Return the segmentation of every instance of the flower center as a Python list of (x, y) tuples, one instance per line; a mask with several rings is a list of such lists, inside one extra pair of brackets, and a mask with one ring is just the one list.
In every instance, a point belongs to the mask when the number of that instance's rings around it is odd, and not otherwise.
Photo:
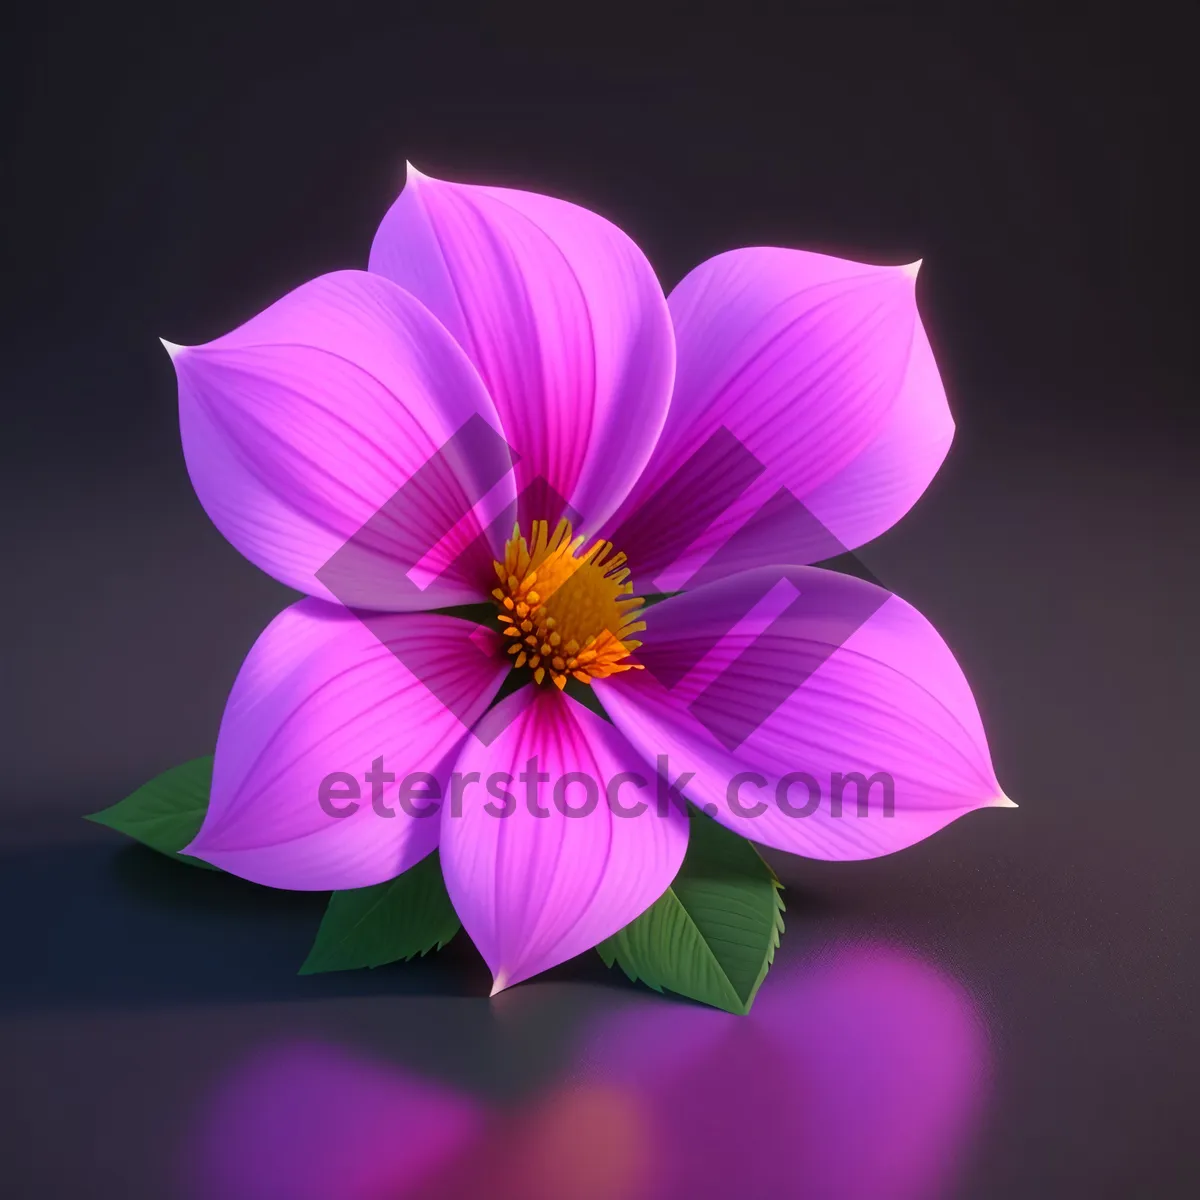
[(505, 549), (504, 561), (494, 563), (501, 585), (492, 591), (516, 669), (528, 667), (539, 685), (548, 677), (562, 690), (569, 675), (586, 684), (629, 669), (642, 669), (640, 664), (622, 661), (642, 643), (630, 637), (646, 627), (635, 619), (644, 599), (633, 595), (624, 553), (612, 554), (612, 543), (598, 540), (581, 553), (584, 537), (573, 538), (571, 523), (562, 519), (550, 535), (547, 521), (534, 521), (529, 542), (516, 525)]

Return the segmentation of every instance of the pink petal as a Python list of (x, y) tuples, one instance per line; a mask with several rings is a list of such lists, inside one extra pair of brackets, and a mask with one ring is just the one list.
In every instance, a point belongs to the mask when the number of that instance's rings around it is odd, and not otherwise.
[[(455, 769), (465, 782), (476, 771), (480, 779), (464, 789), (460, 817), (443, 808), (441, 854), (447, 887), (462, 924), (490, 967), (498, 992), (595, 946), (639, 915), (667, 889), (681, 865), (687, 842), (687, 818), (674, 807), (657, 814), (653, 775), (609, 723), (558, 691), (528, 687), (493, 707), (463, 750)], [(584, 815), (566, 816), (561, 808), (580, 809), (589, 802), (585, 786), (565, 779), (569, 772), (585, 773), (595, 784), (595, 805)], [(606, 800), (611, 789), (618, 806), (630, 810), (641, 800), (647, 807), (637, 815), (619, 816)], [(491, 783), (513, 795), (511, 804), (488, 793)], [(617, 779), (625, 771), (641, 777), (644, 787)], [(535, 816), (528, 802), (530, 795), (546, 815)], [(549, 776), (539, 786), (532, 772)]]
[(370, 269), (393, 280), (422, 300), (466, 350), (496, 400), (507, 439), (522, 458), (516, 469), (519, 491), (543, 483), (552, 491), (535, 502), (532, 517), (556, 518), (567, 500), (583, 526), (595, 530), (631, 488), (648, 459), (666, 413), (675, 361), (670, 316), (656, 275), (636, 245), (614, 225), (588, 210), (545, 196), (503, 188), (453, 184), (422, 175), (409, 167), (406, 187), (382, 221), (371, 250)]
[[(202, 828), (186, 852), (253, 882), (297, 891), (365, 887), (394, 877), (436, 848), (440, 823), (435, 811), (416, 815), (434, 800), (420, 798), (432, 784), (415, 780), (405, 806), (398, 792), (409, 774), (429, 773), (445, 794), (446, 762), (498, 688), (508, 663), (500, 656), (483, 654), (473, 636), (477, 626), (445, 615), (388, 614), (364, 622), (346, 610), (308, 598), (285, 610), (268, 626), (248, 654), (229, 697), (218, 736), (209, 809)], [(382, 813), (373, 806), (372, 785), (364, 778), (378, 758), (393, 781), (380, 781)], [(336, 772), (354, 778), (328, 782), (326, 804), (321, 799), (323, 782)]]
[[(178, 376), (181, 432), (188, 469), (200, 501), (223, 535), (250, 560), (286, 584), (311, 595), (365, 608), (395, 611), (433, 608), (477, 599), (491, 569), (471, 505), (508, 472), (509, 464), (460, 455), (431, 478), (429, 467), (408, 490), (400, 491), (461, 429), (502, 448), (497, 414), (476, 371), (439, 323), (416, 299), (388, 281), (364, 272), (346, 271), (320, 277), (294, 290), (238, 329), (203, 346), (169, 347)], [(406, 573), (422, 561), (435, 563), (430, 574), (450, 573), (423, 592)], [(341, 550), (336, 581), (317, 574)], [(474, 545), (475, 553), (460, 563), (457, 557)], [(425, 557), (449, 533), (437, 556)]]
[[(658, 575), (656, 590), (676, 590), (770, 498), (789, 500), (716, 574), (777, 562), (809, 563), (833, 556), (870, 540), (899, 520), (923, 492), (948, 450), (954, 426), (915, 302), (914, 269), (870, 266), (797, 250), (754, 248), (725, 253), (700, 264), (668, 297), (676, 335), (678, 363), (674, 394), (666, 425), (651, 462), (613, 525), (612, 538), (647, 579)], [(661, 574), (691, 543), (692, 550), (670, 573)]]
[[(838, 860), (876, 857), (912, 845), (975, 807), (1010, 806), (996, 780), (978, 710), (958, 663), (932, 626), (911, 605), (871, 584), (819, 568), (785, 567), (747, 572), (663, 602), (649, 609), (643, 670), (599, 682), (596, 689), (615, 724), (650, 762), (666, 754), (673, 782), (684, 772), (695, 772), (682, 791), (728, 827), (756, 842), (815, 858)], [(869, 782), (865, 812), (858, 802), (860, 786), (852, 772)], [(840, 777), (841, 805), (834, 803)]]

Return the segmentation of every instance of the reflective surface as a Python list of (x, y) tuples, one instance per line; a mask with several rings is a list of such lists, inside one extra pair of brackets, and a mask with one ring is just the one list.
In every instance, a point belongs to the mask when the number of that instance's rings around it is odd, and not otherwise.
[[(480, 1098), (330, 1041), (272, 1042), (235, 1066), (212, 1087), (190, 1133), (182, 1177), (195, 1197), (383, 1198), (488, 1195), (505, 1198), (759, 1196), (782, 1195), (851, 1200), (932, 1197), (954, 1178), (985, 1105), (988, 1049), (977, 1014), (962, 990), (911, 954), (865, 944), (831, 948), (801, 969), (782, 967), (748, 1020), (633, 995), (583, 1018), (560, 1062), (523, 1092)], [(501, 1020), (539, 1025), (552, 998), (529, 991), (513, 995)]]

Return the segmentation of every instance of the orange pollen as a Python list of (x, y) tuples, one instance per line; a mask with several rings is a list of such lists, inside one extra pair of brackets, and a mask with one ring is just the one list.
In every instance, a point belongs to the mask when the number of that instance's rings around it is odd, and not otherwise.
[(625, 659), (642, 644), (631, 636), (645, 629), (645, 623), (636, 619), (644, 599), (634, 596), (624, 553), (613, 554), (611, 542), (597, 541), (583, 551), (584, 537), (573, 538), (570, 522), (561, 519), (551, 535), (547, 521), (534, 521), (528, 542), (516, 525), (505, 549), (504, 561), (494, 563), (500, 586), (492, 591), (515, 670), (528, 667), (538, 685), (550, 680), (562, 690), (569, 676), (589, 685), (595, 680), (643, 666)]

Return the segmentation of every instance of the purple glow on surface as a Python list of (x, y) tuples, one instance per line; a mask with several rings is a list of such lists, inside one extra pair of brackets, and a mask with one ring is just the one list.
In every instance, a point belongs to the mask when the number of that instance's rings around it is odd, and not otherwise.
[(404, 1194), (439, 1172), (476, 1137), (483, 1124), (483, 1110), (469, 1099), (316, 1040), (275, 1044), (243, 1061), (218, 1087), (187, 1142), (184, 1166), (186, 1194), (197, 1200), (376, 1200)]
[[(748, 1018), (636, 996), (585, 1029), (560, 1073), (521, 1102), (489, 1106), (412, 1075), (321, 1044), (287, 1044), (255, 1057), (228, 1076), (213, 1094), (188, 1146), (186, 1171), (193, 1200), (316, 1200), (446, 1200), (479, 1194), (502, 1200), (692, 1200), (776, 1195), (811, 1200), (936, 1200), (958, 1177), (984, 1107), (990, 1062), (986, 1034), (964, 990), (908, 952), (874, 945), (837, 948), (800, 968), (783, 966)], [(534, 989), (525, 1003), (541, 1003)]]
[(747, 1019), (690, 1008), (668, 1011), (649, 1005), (622, 1013), (588, 1045), (584, 1077), (629, 1082), (654, 1123), (655, 1176), (639, 1196), (681, 1199), (698, 1196), (793, 1196), (808, 1200), (933, 1200), (954, 1177), (981, 1110), (989, 1058), (986, 1036), (972, 1003), (960, 988), (917, 957), (885, 947), (844, 947), (801, 968), (781, 965)]

